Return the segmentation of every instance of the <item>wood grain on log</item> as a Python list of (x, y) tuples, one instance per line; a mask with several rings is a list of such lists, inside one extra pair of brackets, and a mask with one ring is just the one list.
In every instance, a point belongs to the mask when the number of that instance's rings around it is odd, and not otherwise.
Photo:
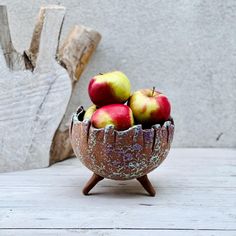
[[(89, 28), (82, 26), (75, 26), (66, 39), (59, 50), (58, 57), (59, 62), (66, 68), (70, 76), (72, 83), (72, 94), (75, 93), (76, 85), (89, 60), (94, 52), (102, 36), (97, 32)], [(73, 99), (73, 95), (71, 98), (65, 114), (55, 134), (51, 148), (51, 157), (50, 162), (51, 164), (65, 159), (73, 155), (73, 152), (69, 138), (69, 126), (70, 120), (72, 113), (70, 109), (70, 104), (77, 104), (77, 106), (81, 105), (78, 100)]]
[(65, 8), (60, 6), (52, 6), (41, 9), (38, 21), (36, 25), (42, 25), (38, 30), (38, 37), (32, 39), (38, 45), (37, 54), (34, 71), (25, 70), (23, 56), (16, 52), (11, 42), (10, 34), (5, 6), (0, 8), (0, 45), (0, 127), (0, 171), (5, 171), (45, 167), (49, 165), (49, 151), (55, 131), (60, 123), (66, 109), (71, 93), (71, 84), (69, 76), (65, 69), (56, 62), (55, 57), (58, 45), (58, 41), (65, 12)]

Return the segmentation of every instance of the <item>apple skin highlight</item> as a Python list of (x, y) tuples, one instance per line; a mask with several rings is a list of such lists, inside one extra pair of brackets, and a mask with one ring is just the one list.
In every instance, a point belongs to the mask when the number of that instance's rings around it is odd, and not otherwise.
[(90, 98), (93, 103), (99, 107), (106, 105), (112, 104), (123, 103), (127, 101), (130, 95), (131, 91), (131, 86), (129, 81), (125, 74), (119, 71), (116, 71), (112, 72), (99, 75), (96, 76), (91, 79), (88, 87), (88, 91)]
[(107, 126), (107, 125), (111, 125), (115, 127), (113, 128), (119, 131), (124, 130), (125, 130), (133, 126), (134, 124), (134, 120), (132, 110), (127, 105), (121, 104), (110, 104), (112, 105), (107, 105), (100, 108), (95, 111), (91, 118), (91, 122), (94, 127), (97, 128), (103, 128)]

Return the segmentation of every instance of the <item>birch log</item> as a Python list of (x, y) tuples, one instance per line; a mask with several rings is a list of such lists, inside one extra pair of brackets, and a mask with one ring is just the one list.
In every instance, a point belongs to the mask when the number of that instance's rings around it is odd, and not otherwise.
[[(78, 81), (89, 60), (94, 52), (102, 36), (97, 32), (89, 28), (82, 26), (75, 26), (73, 30), (70, 33), (60, 49), (58, 54), (58, 58), (60, 62), (67, 70), (70, 76), (72, 83), (72, 94), (75, 93), (76, 88), (77, 88), (76, 84)], [(70, 104), (74, 104), (79, 106), (79, 100), (74, 99), (72, 95), (65, 114), (55, 134), (51, 148), (51, 155), (50, 162), (51, 164), (65, 159), (73, 155), (73, 151), (70, 143), (69, 136), (69, 125), (72, 112), (70, 108)]]
[(41, 9), (37, 25), (41, 25), (38, 32), (38, 36), (32, 40), (38, 46), (35, 64), (34, 71), (26, 70), (24, 59), (27, 65), (30, 60), (16, 52), (11, 42), (10, 34), (7, 17), (7, 12), (5, 7), (0, 8), (0, 87), (0, 171), (6, 171), (45, 167), (49, 165), (50, 152), (49, 152), (54, 134), (65, 112), (71, 93), (71, 84), (69, 76), (65, 69), (56, 62), (55, 57), (58, 45), (58, 41), (65, 12), (65, 8), (60, 6), (49, 6)]

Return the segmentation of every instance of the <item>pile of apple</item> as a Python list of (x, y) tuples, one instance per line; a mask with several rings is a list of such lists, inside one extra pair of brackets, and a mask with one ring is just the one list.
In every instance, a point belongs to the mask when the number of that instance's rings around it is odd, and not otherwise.
[(170, 102), (166, 96), (159, 92), (155, 91), (155, 88), (151, 89), (142, 89), (135, 92), (131, 95), (131, 87), (130, 82), (126, 75), (119, 71), (111, 72), (97, 75), (91, 79), (88, 88), (88, 92), (93, 105), (88, 108), (84, 116), (84, 119), (91, 119), (92, 125), (96, 128), (103, 128), (108, 125), (112, 125), (117, 130), (125, 130), (136, 124), (142, 124), (142, 128), (149, 128), (155, 124), (162, 123), (170, 118), (171, 107)]

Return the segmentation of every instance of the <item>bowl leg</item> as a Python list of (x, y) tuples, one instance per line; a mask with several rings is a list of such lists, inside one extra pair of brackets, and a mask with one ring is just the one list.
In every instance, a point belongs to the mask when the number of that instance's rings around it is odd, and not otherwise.
[(86, 184), (84, 188), (83, 189), (83, 193), (84, 195), (88, 195), (90, 190), (100, 181), (104, 179), (104, 178), (94, 173), (93, 174), (92, 176)]
[(137, 178), (137, 179), (143, 187), (150, 195), (151, 196), (155, 196), (156, 192), (151, 183), (149, 180), (147, 175), (144, 175), (144, 176)]

